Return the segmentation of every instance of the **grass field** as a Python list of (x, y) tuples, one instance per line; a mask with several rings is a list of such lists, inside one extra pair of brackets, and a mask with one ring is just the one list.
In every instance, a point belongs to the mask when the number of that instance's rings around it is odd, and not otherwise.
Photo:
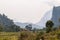
[(0, 32), (0, 40), (18, 40), (18, 32)]
[(36, 38), (35, 34), (34, 34), (30, 32), (0, 32), (0, 40), (35, 40)]
[[(35, 33), (27, 31), (22, 31), (24, 32), (0, 32), (0, 40), (40, 40), (38, 39), (35, 39), (39, 36), (39, 39), (41, 37), (39, 34), (37, 37), (37, 33)], [(46, 33), (42, 35), (44, 38), (44, 40), (60, 40), (60, 30), (56, 30), (58, 31), (49, 32), (51, 33)]]

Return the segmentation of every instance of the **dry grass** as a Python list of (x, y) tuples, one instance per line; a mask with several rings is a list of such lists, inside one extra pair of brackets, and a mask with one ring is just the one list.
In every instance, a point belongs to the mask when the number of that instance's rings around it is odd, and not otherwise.
[[(39, 33), (35, 33), (28, 31), (23, 31), (21, 32), (0, 32), (0, 40), (38, 40), (36, 38), (39, 36), (39, 38), (42, 36), (38, 35), (37, 37), (37, 34)], [(44, 38), (44, 40), (60, 40), (59, 37), (60, 39), (60, 30), (56, 30), (58, 31), (49, 32), (51, 33), (46, 33), (42, 35)]]

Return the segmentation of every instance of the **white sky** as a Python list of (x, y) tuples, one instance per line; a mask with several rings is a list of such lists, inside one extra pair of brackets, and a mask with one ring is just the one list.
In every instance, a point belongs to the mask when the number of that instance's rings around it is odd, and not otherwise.
[(8, 17), (14, 20), (14, 21), (23, 22), (35, 23), (39, 22), (41, 18), (42, 18), (45, 13), (51, 9), (53, 5), (59, 5), (60, 3), (59, 4), (60, 1), (58, 0), (0, 0), (0, 12), (1, 14), (5, 13)]

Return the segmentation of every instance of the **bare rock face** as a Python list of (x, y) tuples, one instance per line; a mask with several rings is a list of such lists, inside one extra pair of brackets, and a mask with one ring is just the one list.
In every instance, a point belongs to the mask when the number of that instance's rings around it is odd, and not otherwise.
[(60, 26), (60, 6), (56, 7), (53, 7), (53, 10), (49, 11), (44, 15), (39, 23), (36, 24), (39, 25), (43, 27), (45, 27), (45, 25), (48, 20), (52, 20), (54, 24), (55, 27)]
[(53, 9), (52, 18), (51, 19), (54, 23), (54, 25), (55, 27), (60, 25), (60, 6), (58, 7), (54, 7)]

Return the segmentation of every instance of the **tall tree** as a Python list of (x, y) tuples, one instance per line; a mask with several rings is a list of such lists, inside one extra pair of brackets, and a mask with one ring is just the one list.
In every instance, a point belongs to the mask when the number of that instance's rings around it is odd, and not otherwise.
[(54, 24), (51, 20), (48, 20), (46, 23), (46, 31), (48, 34), (51, 30), (52, 32), (52, 26), (53, 28)]

